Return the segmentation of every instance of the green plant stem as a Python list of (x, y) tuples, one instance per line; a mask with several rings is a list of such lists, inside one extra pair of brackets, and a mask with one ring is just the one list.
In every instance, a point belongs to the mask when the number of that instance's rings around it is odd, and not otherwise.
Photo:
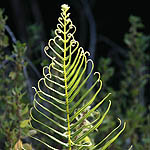
[(70, 125), (69, 110), (69, 104), (68, 97), (67, 84), (66, 69), (66, 64), (65, 63), (66, 59), (65, 61), (66, 57), (66, 10), (65, 12), (64, 27), (64, 74), (65, 84), (65, 88), (66, 102), (66, 107), (67, 115), (68, 129), (68, 142), (69, 150), (71, 150), (71, 139), (70, 134), (71, 136), (70, 129)]
[[(18, 92), (15, 97), (16, 98), (16, 102), (17, 110), (16, 114), (18, 118), (18, 126), (19, 132), (18, 133), (18, 137), (17, 141), (20, 139), (21, 135), (20, 120), (21, 122), (20, 108), (21, 110), (20, 105)], [(17, 67), (18, 73), (17, 71), (16, 74), (16, 79), (14, 80), (19, 81), (18, 78), (19, 76), (18, 71), (19, 73), (21, 70), (19, 67), (18, 61), (16, 64), (16, 69)], [(15, 87), (17, 87), (17, 82), (15, 82)]]

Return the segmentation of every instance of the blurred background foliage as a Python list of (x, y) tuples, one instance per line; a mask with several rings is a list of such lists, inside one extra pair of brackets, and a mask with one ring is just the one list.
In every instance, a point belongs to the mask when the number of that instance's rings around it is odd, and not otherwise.
[[(101, 19), (100, 23), (97, 21), (103, 16), (103, 12), (99, 17), (100, 12), (96, 12), (98, 2), (95, 0), (71, 0), (67, 2), (71, 7), (72, 18), (73, 22), (77, 27), (77, 31), (76, 38), (85, 49), (89, 49), (92, 58), (95, 64), (95, 70), (100, 72), (103, 83), (103, 87), (96, 102), (97, 102), (108, 93), (112, 93), (110, 97), (112, 104), (111, 110), (99, 130), (99, 131), (90, 136), (93, 138), (95, 143), (97, 142), (114, 128), (117, 124), (116, 119), (118, 117), (127, 122), (126, 130), (110, 148), (112, 150), (117, 150), (128, 149), (132, 145), (135, 150), (150, 150), (150, 103), (149, 99), (150, 95), (150, 90), (149, 86), (150, 80), (150, 33), (145, 32), (144, 26), (148, 25), (148, 23), (143, 23), (143, 19), (128, 13), (129, 21), (125, 20), (123, 16), (117, 20), (112, 21), (116, 22), (115, 27), (109, 23), (109, 29), (103, 31), (101, 25), (105, 26), (105, 20)], [(23, 144), (26, 149), (40, 149), (44, 146), (29, 138), (28, 134), (36, 134), (28, 128), (29, 108), (31, 109), (34, 92), (31, 86), (36, 86), (38, 79), (40, 79), (42, 75), (42, 66), (50, 63), (43, 52), (43, 48), (47, 43), (48, 39), (54, 36), (54, 31), (60, 11), (60, 5), (66, 1), (55, 2), (53, 6), (48, 6), (53, 10), (44, 9), (44, 4), (37, 0), (23, 1), (16, 0), (12, 1), (6, 0), (4, 3), (0, 2), (2, 5), (0, 11), (0, 150), (18, 149)], [(119, 22), (126, 23), (126, 28), (116, 32)], [(113, 41), (113, 37), (119, 39), (117, 43)], [(89, 80), (89, 84), (93, 83), (94, 77)], [(106, 36), (107, 30), (111, 33)], [(105, 103), (102, 108), (106, 108)], [(100, 112), (104, 111), (100, 108)]]

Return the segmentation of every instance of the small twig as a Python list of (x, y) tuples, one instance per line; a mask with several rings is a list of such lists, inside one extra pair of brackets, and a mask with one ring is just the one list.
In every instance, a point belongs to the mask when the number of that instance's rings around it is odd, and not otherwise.
[(25, 59), (31, 67), (36, 74), (38, 78), (41, 78), (41, 74), (39, 72), (36, 68), (34, 64), (33, 64), (29, 58), (25, 57)]
[(5, 28), (9, 35), (10, 35), (12, 42), (16, 44), (17, 41), (14, 35), (14, 34), (8, 25), (5, 25)]
[(124, 56), (128, 55), (127, 54), (125, 49), (124, 49), (120, 46), (105, 36), (103, 35), (99, 35), (98, 39), (101, 43), (101, 41), (112, 47), (113, 49), (117, 51)]
[[(0, 65), (0, 69), (7, 64), (10, 60), (6, 60), (2, 61), (2, 63)], [(12, 54), (11, 56), (8, 57), (15, 58), (16, 58), (16, 54)]]
[[(16, 44), (17, 41), (15, 35), (14, 34), (8, 25), (5, 25), (5, 28), (8, 33), (10, 36), (13, 43)], [(39, 79), (41, 76), (40, 74), (32, 62), (26, 57), (25, 58), (25, 59), (34, 71), (37, 75)], [(4, 60), (2, 63), (2, 65), (0, 65), (0, 69), (10, 61), (8, 60)], [(14, 54), (9, 57), (15, 58), (17, 56)]]
[[(31, 61), (26, 57), (24, 59), (26, 60), (36, 74), (37, 74), (38, 78), (42, 77), (41, 76), (39, 72)], [(1, 63), (3, 64), (0, 64), (0, 69), (8, 63), (9, 63), (10, 60), (5, 60)], [(8, 57), (15, 58), (16, 58), (16, 54), (14, 54)]]
[[(29, 95), (32, 102), (33, 99), (33, 95), (31, 83), (28, 75), (26, 66), (23, 66), (23, 72), (26, 79), (28, 89), (29, 93)], [(10, 36), (13, 43), (16, 44), (17, 41), (14, 34), (8, 25), (5, 25), (5, 28), (8, 33)], [(24, 61), (25, 59), (37, 75), (39, 79), (41, 76), (40, 74), (32, 62), (26, 57), (24, 57)], [(4, 60), (0, 66), (0, 69), (10, 61), (8, 60)], [(15, 58), (17, 56), (14, 54), (9, 57)]]
[(96, 45), (96, 25), (93, 14), (92, 15), (92, 11), (89, 5), (89, 4), (88, 0), (81, 0), (82, 4), (83, 4), (83, 8), (88, 21), (89, 22), (89, 26), (90, 38), (89, 50), (91, 54), (91, 59), (94, 60)]
[(128, 50), (123, 48), (107, 37), (103, 35), (99, 35), (98, 37), (98, 41), (100, 42), (104, 42), (106, 44), (111, 47), (111, 48), (108, 54), (109, 55), (107, 56), (112, 58), (112, 55), (114, 59), (113, 60), (119, 67), (123, 67), (124, 65), (124, 63), (123, 63), (121, 58), (119, 57), (122, 56), (123, 58), (127, 58), (127, 52)]
[[(14, 34), (8, 25), (5, 25), (5, 28), (8, 33), (10, 36), (13, 43), (16, 44), (17, 41)], [(8, 60), (4, 60), (0, 66), (0, 69), (10, 61)], [(11, 56), (8, 57), (15, 58), (16, 56), (16, 54), (12, 54)]]
[[(89, 26), (90, 38), (89, 51), (91, 55), (91, 59), (94, 60), (95, 56), (96, 44), (96, 25), (93, 14), (92, 13), (91, 8), (90, 8), (88, 0), (81, 0), (81, 1), (83, 5), (83, 9), (87, 18), (88, 22), (89, 22)], [(89, 81), (87, 87), (88, 88), (92, 86), (93, 79), (93, 75), (91, 75), (89, 79)], [(90, 73), (91, 69), (90, 65), (88, 65), (88, 74)]]

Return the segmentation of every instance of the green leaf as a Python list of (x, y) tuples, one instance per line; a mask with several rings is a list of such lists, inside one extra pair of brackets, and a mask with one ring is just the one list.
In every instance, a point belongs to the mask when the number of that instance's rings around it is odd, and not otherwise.
[(37, 132), (36, 130), (29, 130), (28, 135), (28, 136), (32, 136), (38, 133)]
[(20, 122), (20, 126), (21, 128), (25, 128), (25, 127), (29, 126), (30, 119), (26, 120), (24, 120)]
[(10, 72), (9, 75), (9, 76), (13, 81), (16, 77), (16, 72)]
[[(75, 40), (74, 35), (76, 28), (69, 17), (70, 13), (68, 11), (70, 7), (64, 3), (61, 7), (62, 8), (61, 17), (58, 18), (59, 23), (58, 23), (54, 38), (49, 40), (48, 45), (43, 49), (46, 55), (52, 62), (48, 65), (43, 67), (43, 76), (38, 82), (37, 88), (34, 87), (35, 91), (33, 102), (33, 107), (30, 112), (31, 119), (29, 122), (31, 128), (44, 137), (46, 137), (50, 140), (46, 140), (43, 138), (40, 139), (31, 135), (31, 137), (38, 141), (42, 143), (50, 149), (57, 150), (58, 144), (61, 149), (69, 150), (74, 149), (88, 149), (94, 147), (93, 140), (90, 139), (90, 134), (97, 130), (102, 123), (109, 110), (111, 105), (111, 101), (109, 101), (109, 105), (103, 115), (100, 117), (99, 112), (92, 122), (90, 118), (96, 112), (101, 105), (107, 98), (111, 94), (109, 94), (97, 103), (93, 108), (91, 107), (95, 102), (96, 98), (101, 90), (102, 84), (101, 78), (99, 72), (95, 72), (94, 75), (98, 75), (97, 79), (89, 89), (85, 90), (85, 88), (89, 78), (93, 73), (94, 68), (94, 64), (92, 60), (87, 58), (88, 52), (84, 51), (84, 49), (79, 46), (79, 42)], [(109, 143), (105, 143), (107, 147), (119, 136), (120, 132), (115, 137), (111, 139)], [(88, 63), (92, 65), (90, 73), (86, 75)], [(91, 91), (98, 86), (98, 89), (93, 92)], [(81, 91), (85, 91), (83, 95)], [(24, 123), (28, 125), (28, 121)], [(111, 74), (112, 70), (109, 71)], [(125, 129), (123, 127), (122, 131)]]
[(26, 107), (22, 110), (21, 111), (21, 116), (22, 116), (28, 113), (29, 109), (28, 105), (26, 105)]

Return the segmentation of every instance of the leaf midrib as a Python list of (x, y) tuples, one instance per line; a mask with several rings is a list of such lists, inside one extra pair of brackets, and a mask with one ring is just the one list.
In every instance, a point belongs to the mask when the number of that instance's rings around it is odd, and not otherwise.
[(65, 88), (66, 104), (67, 117), (68, 127), (68, 142), (69, 150), (71, 150), (71, 138), (70, 123), (69, 108), (69, 101), (68, 96), (67, 85), (68, 87), (67, 83), (67, 79), (66, 66), (66, 52), (67, 48), (66, 43), (67, 39), (66, 41), (66, 17), (67, 19), (66, 11), (64, 11), (64, 17), (65, 15), (64, 20), (64, 69), (63, 67), (64, 71), (64, 74)]

